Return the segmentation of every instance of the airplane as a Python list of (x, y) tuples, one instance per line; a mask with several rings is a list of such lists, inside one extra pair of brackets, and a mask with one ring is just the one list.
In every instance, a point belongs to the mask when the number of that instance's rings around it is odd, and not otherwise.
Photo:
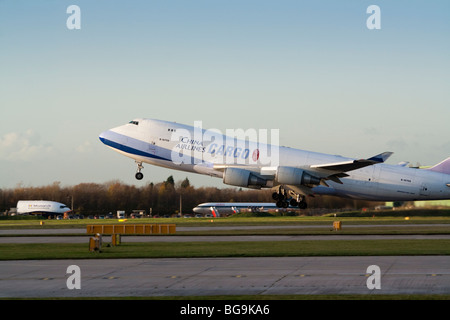
[(42, 200), (19, 200), (17, 204), (16, 210), (18, 215), (31, 214), (41, 214), (45, 216), (53, 214), (63, 214), (68, 213), (72, 211), (69, 207), (64, 204), (58, 202)]
[(215, 217), (217, 217), (221, 215), (234, 214), (238, 213), (246, 209), (251, 210), (251, 212), (265, 212), (269, 210), (273, 210), (278, 209), (275, 203), (271, 203), (263, 202), (265, 203), (249, 202), (210, 202), (208, 203), (202, 203), (193, 208), (194, 213), (203, 214), (210, 214)]
[(254, 189), (271, 188), (273, 192), (272, 197), (278, 207), (285, 208), (289, 205), (307, 209), (307, 196), (326, 195), (373, 201), (405, 201), (450, 199), (450, 157), (429, 168), (410, 168), (403, 163), (396, 165), (391, 165), (384, 162), (392, 155), (392, 152), (384, 152), (368, 158), (357, 159), (309, 151), (253, 141), (228, 136), (214, 130), (206, 130), (201, 128), (162, 120), (138, 118), (125, 124), (103, 132), (99, 136), (100, 141), (119, 153), (135, 160), (137, 166), (136, 179), (143, 180), (143, 163), (221, 178), (224, 184)]

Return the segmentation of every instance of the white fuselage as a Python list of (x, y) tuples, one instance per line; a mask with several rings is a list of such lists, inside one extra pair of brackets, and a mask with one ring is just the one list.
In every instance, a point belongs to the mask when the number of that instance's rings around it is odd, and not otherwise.
[(64, 204), (52, 201), (38, 200), (19, 200), (17, 204), (17, 214), (33, 214), (37, 213), (48, 214), (62, 214), (67, 213), (72, 210)]
[[(102, 142), (116, 151), (141, 163), (148, 163), (153, 165), (223, 178), (224, 174), (223, 168), (229, 166), (236, 166), (255, 172), (264, 177), (269, 176), (280, 166), (301, 168), (328, 163), (337, 163), (352, 159), (344, 157), (289, 148), (228, 138), (223, 135), (172, 122), (147, 119), (136, 119), (125, 125), (104, 132), (99, 136)], [(378, 201), (400, 201), (450, 199), (450, 172), (444, 173), (426, 169), (420, 169), (382, 163), (378, 163), (363, 168), (346, 172), (348, 176), (341, 179), (342, 184), (332, 181), (327, 181), (327, 185), (317, 185), (312, 188), (313, 194), (322, 194)], [(277, 187), (277, 182), (273, 181), (266, 187)]]
[(209, 202), (200, 204), (193, 208), (194, 213), (203, 214), (218, 213), (222, 215), (233, 214), (239, 213), (243, 210), (249, 210), (253, 212), (261, 212), (278, 209), (275, 203), (267, 203), (245, 202)]

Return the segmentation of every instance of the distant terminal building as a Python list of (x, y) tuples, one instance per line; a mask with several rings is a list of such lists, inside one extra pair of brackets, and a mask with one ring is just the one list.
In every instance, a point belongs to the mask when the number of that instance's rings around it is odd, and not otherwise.
[(17, 204), (17, 215), (36, 214), (40, 214), (45, 216), (52, 215), (66, 214), (72, 211), (70, 208), (64, 204), (58, 202), (41, 200), (19, 200)]
[[(413, 203), (414, 207), (420, 208), (433, 207), (450, 207), (450, 200), (428, 200), (424, 201), (414, 201)], [(395, 207), (393, 202), (386, 202), (386, 206), (391, 208), (394, 207)]]
[(450, 207), (450, 200), (430, 200), (426, 201), (415, 201), (414, 203), (415, 207)]

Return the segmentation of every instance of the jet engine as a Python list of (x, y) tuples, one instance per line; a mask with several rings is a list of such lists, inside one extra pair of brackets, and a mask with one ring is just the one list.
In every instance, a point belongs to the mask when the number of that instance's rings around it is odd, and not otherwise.
[(311, 175), (303, 170), (298, 168), (292, 167), (278, 167), (276, 174), (276, 179), (279, 184), (290, 185), (319, 185), (321, 180), (321, 179)]
[(268, 181), (260, 177), (248, 170), (237, 168), (230, 168), (225, 169), (223, 177), (223, 182), (226, 184), (236, 186), (252, 188), (260, 188), (266, 186), (267, 182)]

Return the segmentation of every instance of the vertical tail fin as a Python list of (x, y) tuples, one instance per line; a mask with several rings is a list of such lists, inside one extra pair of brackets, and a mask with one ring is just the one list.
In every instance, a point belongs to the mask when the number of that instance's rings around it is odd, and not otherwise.
[(215, 217), (219, 217), (220, 215), (218, 210), (214, 207), (210, 207), (210, 209), (212, 213), (213, 216)]
[(427, 170), (433, 171), (446, 174), (450, 174), (450, 157), (428, 169)]

